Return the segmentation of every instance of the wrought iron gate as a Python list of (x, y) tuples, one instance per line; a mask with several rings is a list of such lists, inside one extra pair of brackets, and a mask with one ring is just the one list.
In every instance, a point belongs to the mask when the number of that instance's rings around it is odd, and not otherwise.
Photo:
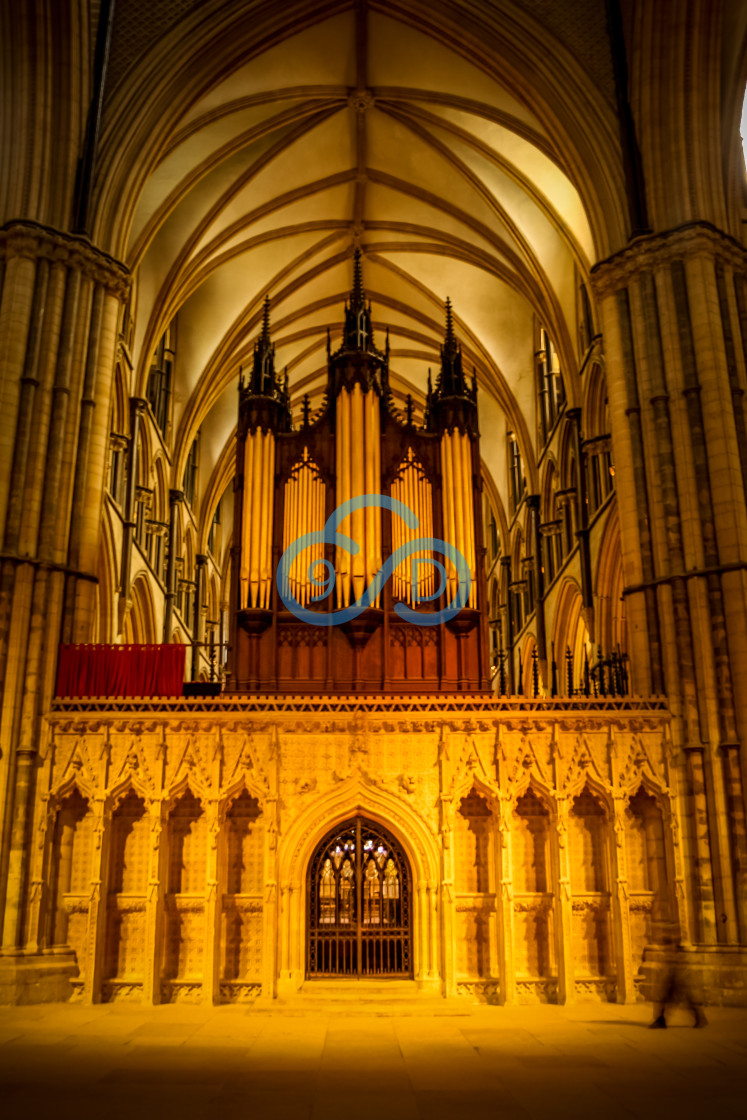
[(408, 977), (412, 975), (411, 942), (411, 886), (409, 865), (401, 848), (384, 827), (357, 816), (329, 833), (316, 850), (310, 862), (307, 883), (307, 977)]

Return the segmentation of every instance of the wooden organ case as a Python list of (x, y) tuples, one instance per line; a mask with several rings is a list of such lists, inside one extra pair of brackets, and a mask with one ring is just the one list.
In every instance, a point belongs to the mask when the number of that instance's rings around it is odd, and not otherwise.
[[(228, 691), (285, 693), (375, 691), (398, 692), (489, 690), (486, 589), (484, 572), (479, 441), (475, 378), (467, 381), (448, 303), (440, 369), (434, 388), (429, 381), (423, 425), (415, 423), (411, 397), (403, 415), (395, 408), (389, 384), (389, 345), (381, 352), (374, 344), (370, 307), (363, 290), (361, 260), (357, 251), (341, 346), (333, 352), (328, 338), (328, 378), (322, 407), (312, 417), (306, 397), (299, 425), (293, 426), (287, 378), (276, 375), (267, 301), (249, 379), (240, 376), (232, 563), (231, 653)], [(356, 603), (390, 554), (417, 537), (439, 537), (459, 549), (469, 566), (472, 587), (466, 605), (450, 620), (429, 626), (403, 621), (393, 608), (401, 601), (426, 617), (452, 601), (458, 584), (455, 566), (434, 550), (414, 555), (435, 557), (444, 565), (445, 579), (429, 564), (402, 563), (383, 586), (376, 600), (354, 619), (338, 624), (315, 625), (285, 608), (276, 583), (278, 565), (287, 546), (305, 533), (320, 532), (340, 503), (363, 494), (387, 495), (408, 505), (420, 523), (414, 531), (395, 513), (373, 505), (353, 511), (338, 528), (360, 546), (355, 554), (329, 543), (314, 544), (293, 562), (288, 582), (297, 603), (326, 617)], [(327, 569), (332, 585), (325, 597), (312, 580)], [(442, 582), (447, 585), (438, 598), (432, 598)]]

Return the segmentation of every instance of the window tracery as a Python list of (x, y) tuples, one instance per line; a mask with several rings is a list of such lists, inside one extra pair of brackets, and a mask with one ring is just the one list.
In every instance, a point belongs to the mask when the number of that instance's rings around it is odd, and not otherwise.
[(309, 871), (309, 932), (308, 975), (408, 975), (410, 971), (410, 928), (409, 871), (404, 855), (392, 837), (382, 827), (357, 818), (324, 840), (312, 858)]

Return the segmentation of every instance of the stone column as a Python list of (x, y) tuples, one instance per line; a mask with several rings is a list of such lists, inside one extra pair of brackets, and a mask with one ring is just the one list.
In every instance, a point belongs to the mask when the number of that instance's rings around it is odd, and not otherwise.
[(577, 467), (577, 485), (576, 500), (579, 524), (576, 531), (579, 547), (583, 606), (587, 614), (587, 628), (594, 637), (593, 615), (593, 589), (588, 506), (587, 479), (581, 437), (581, 408), (567, 410), (566, 415), (572, 426), (572, 438)]
[(511, 602), (511, 589), (512, 577), (510, 556), (500, 557), (499, 563), (503, 569), (501, 583), (505, 590), (505, 616), (506, 620), (505, 635), (505, 647), (507, 655), (507, 687), (508, 695), (516, 695), (516, 682), (514, 658), (514, 625), (513, 610)]
[(106, 931), (108, 873), (111, 814), (103, 797), (96, 797), (93, 804), (91, 884), (87, 936), (87, 969), (83, 997), (86, 1003), (100, 1003), (101, 997)]
[(618, 497), (634, 692), (666, 691), (674, 718), (672, 731), (675, 748), (686, 752), (688, 836), (692, 841), (695, 869), (689, 888), (698, 939), (707, 944), (732, 943), (740, 936), (740, 878), (745, 838), (730, 831), (731, 781), (722, 763), (721, 749), (739, 754), (743, 807), (747, 726), (747, 432), (743, 390), (747, 369), (747, 317), (743, 314), (747, 252), (733, 240), (706, 223), (693, 222), (666, 233), (643, 236), (592, 271), (603, 322), (608, 389)]
[(735, 885), (739, 940), (743, 943), (747, 942), (747, 824), (745, 818), (744, 788), (739, 763), (739, 748), (737, 744), (724, 744), (722, 748), (728, 800), (728, 815), (735, 871)]
[(692, 846), (694, 870), (694, 905), (698, 941), (707, 944), (715, 944), (717, 940), (717, 924), (714, 895), (709, 832), (709, 817), (706, 797), (703, 750), (689, 749), (686, 756), (687, 775), (691, 796)]
[(285, 882), (280, 885), (279, 896), (279, 914), (278, 918), (279, 932), (278, 971), (278, 994), (287, 987), (290, 976), (290, 931), (289, 927), (291, 886), (289, 882)]
[(195, 562), (196, 566), (195, 573), (195, 598), (193, 610), (193, 620), (192, 631), (193, 635), (192, 652), (191, 678), (194, 682), (199, 677), (200, 652), (203, 646), (204, 636), (203, 601), (206, 569), (208, 557), (203, 554), (197, 554)]
[(530, 515), (531, 534), (534, 557), (533, 561), (536, 599), (535, 612), (537, 632), (537, 647), (540, 664), (540, 671), (546, 687), (549, 683), (548, 676), (546, 630), (545, 607), (545, 589), (544, 570), (542, 552), (542, 539), (540, 525), (540, 495), (528, 495), (526, 500)]
[(569, 807), (567, 797), (557, 798), (556, 837), (557, 835), (555, 889), (554, 893), (555, 915), (556, 949), (558, 972), (558, 1003), (569, 1004), (575, 1002), (575, 985), (573, 961), (572, 896), (570, 873), (570, 855), (568, 849), (568, 821)]
[(304, 945), (304, 931), (305, 927), (301, 910), (301, 894), (302, 888), (300, 882), (292, 882), (290, 886), (289, 907), (289, 959), (290, 977), (299, 986), (303, 981), (305, 974), (305, 964), (303, 959)]
[(263, 910), (263, 918), (262, 993), (263, 999), (274, 999), (277, 993), (278, 938), (279, 937), (278, 902), (277, 817), (277, 797), (271, 796), (266, 799), (263, 809), (267, 822), (265, 833), (265, 892)]
[(128, 462), (127, 485), (124, 508), (118, 615), (118, 630), (121, 631), (126, 613), (130, 603), (130, 582), (132, 563), (132, 549), (137, 521), (136, 508), (139, 498), (138, 470), (140, 433), (144, 415), (148, 407), (148, 402), (140, 398), (130, 398), (130, 438), (128, 450)]
[(428, 912), (428, 961), (429, 977), (434, 980), (439, 979), (438, 931), (439, 925), (438, 900), (438, 885), (430, 880), (427, 884)]
[(427, 893), (427, 881), (419, 880), (417, 884), (417, 925), (416, 929), (417, 941), (417, 956), (418, 964), (415, 976), (417, 981), (422, 982), (428, 976), (429, 940), (429, 911)]
[(171, 640), (173, 623), (174, 600), (176, 592), (175, 582), (176, 574), (175, 560), (176, 562), (175, 548), (177, 533), (176, 529), (177, 525), (178, 506), (184, 499), (184, 493), (180, 490), (170, 489), (169, 494), (169, 511), (168, 550), (166, 570), (166, 587), (164, 621), (163, 642), (168, 644)]
[(446, 997), (457, 994), (456, 980), (455, 911), (455, 893), (454, 889), (452, 803), (450, 798), (441, 795), (441, 852), (442, 868), (440, 894), (441, 916), (440, 930), (441, 934), (442, 974)]
[(161, 799), (155, 799), (150, 806), (151, 845), (145, 915), (143, 995), (143, 1004), (157, 1004), (161, 1002), (161, 979), (163, 952), (164, 914), (164, 878), (167, 872), (166, 853), (168, 843), (162, 844), (162, 834), (167, 821), (165, 804)]
[(514, 895), (511, 836), (512, 818), (512, 808), (508, 800), (502, 800), (499, 809), (499, 826), (495, 836), (496, 888), (496, 906), (498, 914), (498, 952), (500, 983), (500, 1003), (511, 1004), (516, 1001), (516, 984), (514, 950)]
[(49, 912), (49, 902), (52, 873), (52, 861), (54, 842), (54, 830), (57, 812), (56, 804), (50, 803), (49, 795), (43, 795), (37, 805), (33, 827), (36, 838), (30, 871), (31, 879), (28, 907), (25, 953), (36, 953), (49, 946), (49, 929), (54, 917)]
[(616, 973), (617, 983), (616, 998), (618, 1003), (628, 1003), (635, 1002), (636, 996), (632, 966), (630, 925), (629, 894), (625, 840), (625, 812), (627, 805), (627, 798), (621, 794), (614, 796), (613, 821), (613, 832), (614, 842), (612, 846), (611, 859), (612, 884), (611, 897), (613, 943), (616, 960)]
[[(89, 640), (95, 611), (101, 510), (118, 315), (128, 289), (128, 270), (81, 237), (69, 236), (30, 222), (14, 222), (0, 231), (0, 255), (4, 260), (0, 298), (0, 371), (2, 430), (0, 437), (0, 523), (3, 557), (0, 567), (0, 681), (3, 691), (0, 733), (4, 747), (0, 767), (0, 908), (2, 912), (2, 954), (15, 959), (23, 937), (29, 877), (29, 832), (35, 788), (41, 713), (47, 709), (54, 689), (58, 644), (63, 634), (78, 641)], [(0, 967), (23, 971), (22, 961)]]
[(209, 1005), (220, 1003), (220, 985), (219, 981), (220, 953), (221, 896), (219, 892), (220, 875), (219, 870), (220, 828), (221, 824), (217, 799), (208, 799), (206, 810), (208, 843), (206, 855), (206, 881), (204, 911), (204, 922), (205, 936), (202, 993), (202, 1002)]

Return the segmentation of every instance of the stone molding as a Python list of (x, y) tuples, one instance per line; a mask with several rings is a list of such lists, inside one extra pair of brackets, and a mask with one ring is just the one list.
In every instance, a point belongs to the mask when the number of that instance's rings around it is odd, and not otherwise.
[(97, 248), (83, 235), (68, 234), (28, 220), (7, 222), (0, 230), (0, 259), (25, 258), (35, 261), (43, 259), (62, 264), (81, 273), (103, 287), (109, 293), (124, 301), (130, 293), (131, 275), (129, 269), (106, 252)]
[(693, 222), (662, 233), (643, 235), (634, 239), (621, 251), (593, 266), (591, 276), (596, 298), (602, 299), (626, 287), (632, 279), (643, 271), (653, 271), (669, 265), (674, 261), (700, 257), (719, 260), (742, 273), (747, 272), (747, 250), (731, 237), (707, 222)]

